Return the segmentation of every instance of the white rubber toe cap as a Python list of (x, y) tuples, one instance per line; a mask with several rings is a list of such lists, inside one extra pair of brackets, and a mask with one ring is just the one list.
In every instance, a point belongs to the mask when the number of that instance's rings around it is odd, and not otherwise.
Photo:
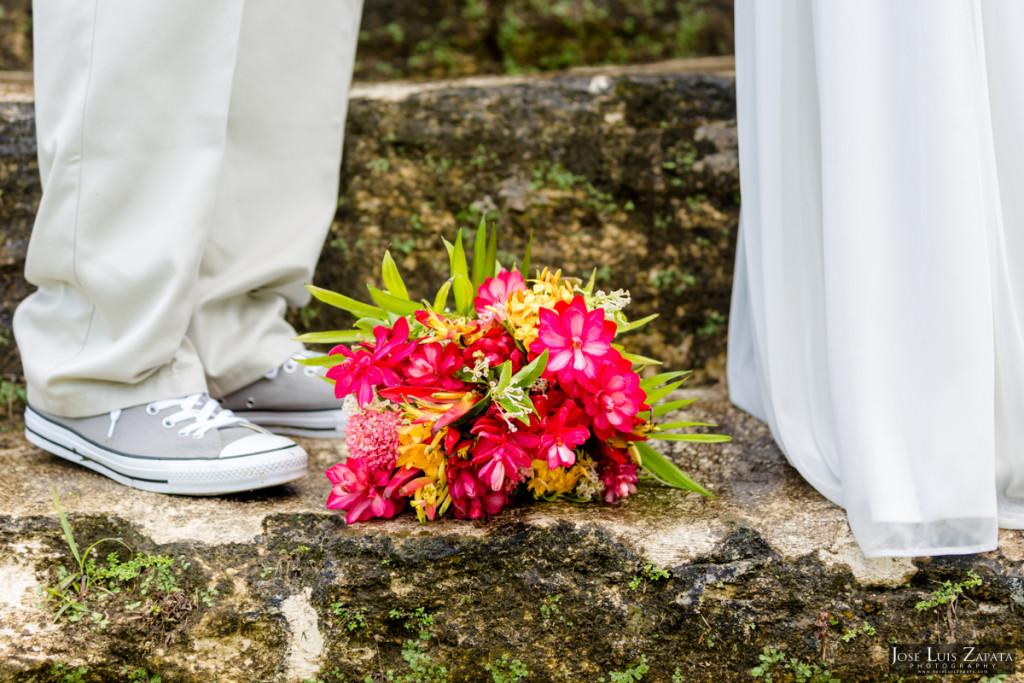
[(283, 450), (295, 447), (295, 443), (291, 440), (282, 436), (268, 433), (258, 433), (250, 436), (246, 436), (233, 441), (223, 448), (219, 456), (221, 458), (232, 458)]

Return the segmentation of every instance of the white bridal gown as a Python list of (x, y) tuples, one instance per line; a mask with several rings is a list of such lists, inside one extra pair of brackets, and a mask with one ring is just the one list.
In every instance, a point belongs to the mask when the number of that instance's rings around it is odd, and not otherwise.
[(998, 527), (1024, 528), (1024, 2), (1013, 0), (736, 0), (736, 57), (742, 208), (730, 328), (728, 379), (735, 404), (767, 422), (790, 463), (821, 493), (847, 510), (853, 531), (867, 557), (976, 553), (996, 548)]

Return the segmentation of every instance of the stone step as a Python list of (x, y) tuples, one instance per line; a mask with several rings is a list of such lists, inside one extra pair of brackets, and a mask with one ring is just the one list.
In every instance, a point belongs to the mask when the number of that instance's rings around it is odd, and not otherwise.
[[(16, 433), (0, 434), (0, 501), (0, 681), (124, 681), (126, 668), (161, 676), (163, 681), (284, 682), (346, 680), (491, 681), (484, 665), (518, 659), (531, 673), (523, 682), (597, 682), (647, 661), (644, 683), (752, 680), (765, 648), (786, 658), (771, 671), (774, 681), (796, 680), (797, 666), (829, 669), (839, 681), (890, 681), (886, 654), (891, 643), (977, 643), (1019, 648), (1024, 632), (1024, 539), (1021, 532), (1002, 532), (1000, 552), (961, 557), (865, 560), (853, 541), (843, 511), (817, 494), (786, 464), (763, 424), (729, 406), (723, 383), (679, 393), (700, 399), (678, 418), (717, 422), (736, 439), (725, 445), (672, 444), (667, 454), (717, 495), (712, 500), (642, 482), (637, 494), (614, 506), (527, 502), (484, 521), (418, 524), (411, 514), (349, 527), (323, 509), (330, 483), (319, 473), (345, 456), (344, 443), (302, 441), (311, 454), (311, 476), (293, 485), (221, 498), (183, 498), (134, 491), (33, 448)], [(47, 614), (36, 591), (60, 581), (59, 567), (75, 566), (51, 499), (50, 481), (58, 491), (80, 551), (103, 538), (118, 537), (134, 551), (167, 557), (178, 593), (128, 591), (101, 601), (95, 588), (81, 601), (88, 607), (77, 623)], [(945, 583), (963, 584), (974, 571), (982, 585), (967, 587), (950, 618), (944, 606), (919, 610)], [(403, 654), (420, 652), (451, 675), (415, 678)], [(100, 565), (113, 550), (127, 563), (129, 550), (108, 541), (94, 550)], [(48, 675), (57, 664), (88, 669), (81, 680)], [(409, 646), (425, 631), (422, 650)]]
[[(500, 73), (547, 71), (590, 64), (637, 63), (671, 58), (732, 54), (733, 2), (729, 0), (567, 0), (556, 2), (525, 0), (423, 0), (411, 5), (403, 0), (365, 0), (357, 56), (356, 77), (361, 80), (418, 79)], [(0, 69), (32, 69), (32, 0), (6, 0), (0, 8)]]
[[(499, 225), (505, 262), (524, 251), (530, 230), (534, 231), (534, 265), (563, 267), (566, 274), (586, 276), (596, 268), (598, 288), (630, 290), (632, 317), (660, 313), (661, 319), (630, 338), (634, 349), (682, 368), (720, 365), (724, 348), (739, 199), (732, 59), (710, 58), (631, 67), (586, 68), (555, 75), (486, 77), (427, 83), (361, 84), (354, 88), (350, 106), (338, 212), (316, 274), (318, 285), (360, 295), (367, 281), (377, 281), (383, 250), (389, 247), (417, 299), (437, 290), (445, 277), (440, 236), (453, 237), (457, 227), (475, 227), (482, 215)], [(13, 309), (28, 290), (21, 274), (28, 235), (39, 198), (31, 94), (24, 77), (8, 76), (0, 87), (0, 275), (4, 284), (0, 307), (0, 330), (8, 329)], [(298, 329), (328, 329), (349, 323), (343, 315), (313, 305), (292, 315)], [(0, 346), (0, 372), (18, 373), (16, 349)]]

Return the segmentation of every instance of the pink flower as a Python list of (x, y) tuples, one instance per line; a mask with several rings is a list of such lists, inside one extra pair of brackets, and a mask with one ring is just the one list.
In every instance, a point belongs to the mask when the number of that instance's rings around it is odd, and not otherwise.
[(487, 414), (479, 418), (470, 430), (478, 439), (472, 450), (472, 463), (480, 466), (479, 475), (492, 491), (500, 491), (506, 486), (506, 479), (520, 480), (520, 468), (529, 468), (532, 461), (529, 449), (535, 448), (538, 441), (536, 436), (527, 431), (527, 426), (517, 421), (517, 431), (512, 431), (504, 420), (496, 414), (497, 408), (493, 406)]
[(399, 452), (398, 426), (399, 418), (397, 413), (386, 411), (365, 410), (351, 416), (345, 428), (346, 440), (351, 458), (357, 458), (366, 462), (372, 472), (384, 472), (389, 474), (394, 470)]
[(505, 493), (492, 491), (482, 482), (476, 470), (468, 460), (454, 460), (449, 463), (447, 474), (449, 494), (452, 498), (452, 504), (456, 518), (463, 519), (477, 519), (487, 515), (493, 515), (498, 513), (507, 501)]
[(423, 343), (407, 358), (402, 370), (408, 384), (414, 386), (426, 386), (442, 391), (462, 390), (464, 383), (452, 375), (463, 367), (463, 362), (458, 349), (454, 344)]
[(637, 466), (631, 459), (624, 462), (617, 462), (613, 460), (607, 460), (601, 463), (600, 475), (605, 486), (605, 501), (610, 504), (617, 499), (626, 497), (636, 492), (636, 484), (638, 480)]
[(632, 431), (634, 419), (642, 407), (647, 395), (639, 386), (640, 380), (636, 373), (632, 371), (632, 364), (613, 350), (611, 354), (605, 358), (606, 362), (600, 366), (596, 379), (586, 383), (589, 391), (583, 393), (586, 413), (593, 417), (592, 426), (595, 435), (602, 440), (612, 438), (616, 432), (628, 433)]
[(330, 355), (341, 354), (347, 358), (342, 363), (329, 369), (326, 373), (327, 377), (335, 381), (335, 395), (340, 398), (353, 393), (361, 407), (373, 400), (374, 388), (378, 386), (392, 387), (401, 384), (401, 379), (396, 370), (399, 363), (413, 352), (417, 341), (408, 341), (409, 325), (405, 318), (399, 318), (392, 328), (378, 326), (374, 328), (375, 343), (361, 342), (362, 350), (354, 350), (342, 345), (331, 350)]
[(487, 308), (493, 306), (502, 309), (513, 292), (527, 289), (521, 273), (517, 270), (509, 272), (503, 268), (495, 278), (487, 278), (478, 290), (478, 296), (474, 298), (474, 304), (480, 320), (504, 319), (504, 314)]
[(596, 379), (600, 361), (611, 349), (611, 343), (616, 331), (615, 322), (604, 320), (604, 310), (600, 308), (587, 312), (582, 296), (576, 296), (571, 303), (559, 302), (553, 311), (543, 307), (539, 311), (539, 337), (530, 347), (531, 353), (538, 355), (547, 349), (549, 354), (545, 377), (557, 376), (559, 381), (565, 383), (576, 382), (579, 378)]
[(346, 523), (350, 524), (376, 517), (391, 518), (404, 506), (404, 498), (398, 495), (400, 486), (417, 473), (417, 470), (401, 470), (391, 477), (391, 472), (381, 471), (373, 471), (368, 463), (361, 458), (349, 457), (346, 462), (337, 464), (324, 473), (333, 484), (332, 489), (326, 504), (326, 508), (347, 511)]
[[(575, 402), (552, 392), (544, 397), (538, 397), (534, 401), (535, 407), (541, 418), (541, 429), (538, 450), (541, 457), (546, 459), (549, 469), (574, 466), (576, 460), (575, 447), (583, 444), (590, 436), (589, 430), (582, 424), (583, 412)], [(556, 409), (554, 403), (560, 399), (564, 399)], [(549, 410), (554, 410), (553, 414), (549, 414)]]
[(462, 352), (462, 359), (465, 365), (472, 368), (480, 358), (485, 359), (490, 367), (498, 366), (508, 360), (512, 360), (512, 371), (517, 372), (525, 363), (523, 356), (516, 345), (515, 340), (501, 327), (492, 327)]

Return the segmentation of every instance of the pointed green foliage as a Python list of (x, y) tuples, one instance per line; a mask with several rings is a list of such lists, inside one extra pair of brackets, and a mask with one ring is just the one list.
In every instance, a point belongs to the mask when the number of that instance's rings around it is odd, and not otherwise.
[(549, 349), (544, 349), (542, 353), (530, 363), (519, 370), (512, 379), (513, 384), (527, 390), (543, 373), (546, 368), (549, 356)]
[(657, 424), (657, 428), (661, 431), (666, 431), (672, 429), (695, 427), (699, 426), (710, 427), (717, 427), (718, 425), (710, 423), (687, 421), (683, 421), (679, 422)]
[(726, 435), (714, 434), (671, 434), (654, 432), (649, 438), (672, 441), (679, 441), (699, 443), (718, 443), (731, 441), (731, 437)]
[(500, 394), (505, 391), (511, 383), (512, 377), (511, 361), (506, 361), (499, 366), (500, 370), (498, 383), (493, 393)]
[(385, 286), (388, 293), (397, 298), (407, 300), (409, 299), (407, 289), (398, 270), (396, 263), (388, 250), (386, 250), (382, 266), (382, 278)]
[(673, 391), (681, 386), (685, 381), (685, 377), (684, 379), (647, 392), (647, 397), (645, 401), (648, 405), (652, 405), (668, 395)]
[(386, 317), (383, 309), (356, 300), (341, 294), (312, 285), (305, 285), (311, 294), (318, 300), (334, 307), (350, 312), (358, 318), (381, 318)]
[(533, 237), (533, 232), (531, 229), (529, 236), (527, 248), (522, 263), (519, 267), (520, 272), (524, 278), (530, 278), (530, 271)]
[(646, 393), (664, 382), (689, 375), (691, 371), (677, 371), (662, 373), (642, 380), (639, 385)]
[[(391, 321), (377, 318), (362, 318), (355, 323), (355, 327), (359, 330), (365, 332), (367, 335), (372, 336), (374, 328), (379, 326), (383, 326), (387, 327), (391, 325)], [(381, 314), (386, 316), (386, 314), (382, 309)]]
[[(320, 344), (340, 344), (351, 343), (363, 340), (367, 336), (358, 330), (334, 330), (332, 331), (310, 332), (295, 337), (295, 340), (305, 343)], [(316, 360), (314, 359), (299, 359), (302, 360)]]
[(368, 289), (373, 300), (384, 310), (397, 316), (404, 316), (411, 315), (424, 307), (420, 302), (414, 302), (407, 299), (401, 299), (390, 294), (368, 285)]
[(467, 315), (472, 309), (474, 295), (475, 291), (468, 277), (463, 272), (454, 274), (453, 287), (455, 295), (456, 309), (457, 313), (461, 315)]
[(613, 347), (620, 351), (621, 356), (630, 361), (635, 365), (645, 366), (646, 365), (662, 365), (661, 361), (647, 357), (622, 351), (622, 347), (618, 345), (613, 345)]
[(712, 498), (716, 497), (698, 484), (675, 465), (669, 461), (645, 442), (636, 442), (635, 444), (641, 456), (643, 468), (658, 480), (667, 485), (675, 488), (691, 490)]
[(339, 353), (338, 354), (318, 356), (310, 358), (296, 358), (295, 361), (304, 366), (315, 367), (332, 367), (345, 361), (346, 357)]
[(492, 225), (488, 240), (487, 248), (485, 258), (486, 269), (485, 274), (486, 277), (495, 277), (500, 270), (500, 266), (497, 261), (497, 238), (498, 232), (497, 225)]
[(483, 282), (486, 276), (487, 231), (485, 218), (482, 216), (476, 232), (474, 247), (474, 254), (472, 268), (472, 282), (474, 289), (478, 289)]
[(664, 403), (656, 406), (652, 410), (652, 416), (657, 417), (682, 408), (693, 403), (698, 399), (692, 398)]
[(61, 527), (67, 542), (77, 563), (81, 565), (82, 561), (70, 524), (60, 504), (55, 488), (51, 481), (50, 486), (53, 499), (58, 515)]
[(588, 295), (592, 294), (596, 281), (597, 269), (595, 268), (592, 273), (584, 290)]
[(438, 291), (434, 299), (433, 312), (440, 314), (444, 314), (452, 284), (452, 278), (449, 278), (441, 287)]
[(619, 327), (616, 334), (621, 334), (635, 330), (640, 328), (659, 317), (659, 314), (652, 314), (641, 319), (627, 323)]
[(469, 280), (470, 276), (468, 269), (465, 251), (464, 250), (461, 230), (458, 230), (456, 241), (449, 253), (450, 261), (450, 275), (455, 276), (461, 275)]

